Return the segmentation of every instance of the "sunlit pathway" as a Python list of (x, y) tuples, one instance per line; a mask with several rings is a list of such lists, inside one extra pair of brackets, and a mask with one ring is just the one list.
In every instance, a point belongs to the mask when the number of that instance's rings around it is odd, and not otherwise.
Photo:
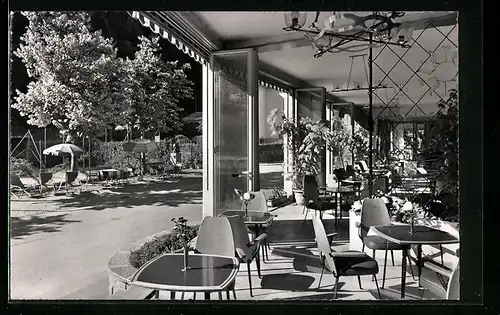
[[(171, 198), (179, 198), (181, 203), (174, 202), (161, 204), (151, 202), (146, 205), (121, 206), (104, 209), (98, 211), (88, 210), (65, 212), (54, 212), (41, 215), (15, 219), (12, 223), (16, 235), (11, 240), (11, 299), (58, 299), (62, 298), (87, 299), (105, 299), (108, 294), (107, 274), (106, 267), (109, 258), (117, 251), (124, 248), (141, 239), (161, 231), (173, 228), (170, 218), (181, 216), (188, 218), (190, 224), (200, 224), (202, 216), (201, 193), (201, 177), (198, 187), (190, 187), (189, 198), (184, 198), (181, 191)], [(150, 195), (154, 199), (158, 195)]]

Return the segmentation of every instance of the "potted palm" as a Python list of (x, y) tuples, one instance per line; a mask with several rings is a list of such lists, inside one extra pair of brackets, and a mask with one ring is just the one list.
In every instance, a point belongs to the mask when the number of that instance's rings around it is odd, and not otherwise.
[(320, 172), (320, 168), (321, 154), (329, 144), (329, 141), (332, 137), (332, 133), (329, 127), (329, 123), (321, 120), (315, 121), (308, 117), (303, 117), (297, 120), (287, 118), (282, 110), (276, 109), (271, 112), (268, 119), (273, 135), (286, 136), (286, 145), (292, 159), (292, 170), (288, 177), (292, 182), (295, 200), (298, 205), (304, 205), (303, 188), (303, 179), (305, 175), (312, 175), (317, 176)]

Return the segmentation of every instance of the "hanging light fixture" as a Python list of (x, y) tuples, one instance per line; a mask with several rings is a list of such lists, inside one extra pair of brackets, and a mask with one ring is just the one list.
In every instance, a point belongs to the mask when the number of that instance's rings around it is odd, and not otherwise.
[(289, 31), (294, 30), (298, 30), (302, 28), (305, 24), (307, 19), (307, 12), (291, 11), (287, 12), (285, 12), (285, 23), (287, 27), (283, 29)]
[[(319, 17), (321, 12), (317, 11), (315, 19), (308, 29), (303, 29), (307, 18), (307, 12), (302, 12), (294, 11), (285, 13), (285, 21), (286, 27), (282, 29), (289, 31), (297, 31), (304, 32), (307, 39), (311, 41), (315, 52), (314, 57), (317, 58), (328, 52), (334, 52), (343, 51), (339, 47), (353, 41), (369, 42), (369, 45), (384, 44), (399, 46), (405, 48), (409, 48), (408, 43), (411, 39), (413, 28), (408, 26), (403, 27), (392, 19), (401, 17), (406, 13), (401, 11), (387, 11), (385, 12), (375, 11), (370, 14), (362, 16), (350, 13), (338, 13), (334, 12), (323, 22), (324, 26), (320, 28)], [(338, 27), (335, 22), (342, 19), (352, 20), (352, 23), (346, 26)], [(366, 35), (371, 33), (374, 39), (368, 39)], [(333, 41), (333, 38), (338, 38), (338, 41)], [(346, 33), (348, 30), (353, 32)]]
[(406, 24), (407, 25), (401, 25), (398, 29), (397, 35), (394, 39), (396, 43), (400, 45), (404, 45), (408, 43), (412, 39), (414, 27), (410, 25)]

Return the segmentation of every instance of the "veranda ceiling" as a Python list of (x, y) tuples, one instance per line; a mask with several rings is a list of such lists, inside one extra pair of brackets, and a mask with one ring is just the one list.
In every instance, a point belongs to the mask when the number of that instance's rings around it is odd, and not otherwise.
[[(405, 16), (394, 20), (395, 22), (410, 23), (416, 27), (413, 36), (412, 47), (408, 49), (392, 46), (374, 48), (373, 85), (380, 83), (388, 87), (376, 91), (373, 98), (374, 116), (383, 111), (375, 108), (391, 103), (390, 109), (384, 109), (381, 116), (432, 116), (438, 108), (434, 105), (449, 89), (457, 86), (458, 62), (458, 37), (457, 14), (453, 12), (406, 12)], [(366, 88), (368, 84), (367, 76), (368, 46), (360, 46), (361, 42), (354, 42), (341, 46), (350, 50), (326, 54), (319, 58), (313, 58), (314, 52), (309, 41), (305, 39), (303, 33), (284, 31), (284, 12), (236, 12), (232, 11), (218, 12), (199, 11), (195, 12), (182, 13), (187, 19), (201, 27), (206, 35), (219, 42), (224, 49), (233, 49), (254, 47), (259, 53), (260, 61), (282, 72), (315, 86), (323, 86), (329, 91), (335, 88), (343, 89), (357, 87)], [(367, 90), (332, 93), (348, 102), (353, 102), (357, 105), (365, 107), (368, 103)], [(334, 12), (321, 12), (319, 25)], [(315, 12), (308, 12), (306, 27), (314, 20)], [(372, 12), (349, 12), (362, 17)], [(340, 20), (336, 25), (347, 23), (351, 20)], [(365, 58), (349, 56), (366, 54)], [(397, 85), (406, 87), (401, 92)], [(401, 62), (398, 56), (404, 56)]]

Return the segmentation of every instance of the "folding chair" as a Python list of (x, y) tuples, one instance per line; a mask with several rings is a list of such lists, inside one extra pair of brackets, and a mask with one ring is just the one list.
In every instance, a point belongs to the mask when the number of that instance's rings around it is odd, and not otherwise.
[(53, 175), (51, 172), (40, 172), (39, 175), (39, 180), (38, 178), (39, 183), (40, 195), (43, 195), (42, 188), (45, 187), (50, 190), (51, 188), (46, 184), (52, 179)]
[(66, 194), (68, 194), (68, 185), (74, 187), (73, 183), (75, 182), (78, 176), (79, 172), (78, 171), (75, 171), (71, 172), (66, 172), (65, 175), (65, 181), (58, 184), (60, 185), (56, 188), (57, 184), (56, 182), (54, 185), (55, 192), (59, 192), (64, 184), (65, 188)]
[(18, 175), (14, 173), (10, 173), (10, 193), (15, 196), (19, 198), (21, 197), (15, 193), (17, 192), (19, 193), (23, 193), (29, 196), (29, 197), (33, 197), (33, 195), (29, 192), (28, 191), (29, 188), (24, 185)]

